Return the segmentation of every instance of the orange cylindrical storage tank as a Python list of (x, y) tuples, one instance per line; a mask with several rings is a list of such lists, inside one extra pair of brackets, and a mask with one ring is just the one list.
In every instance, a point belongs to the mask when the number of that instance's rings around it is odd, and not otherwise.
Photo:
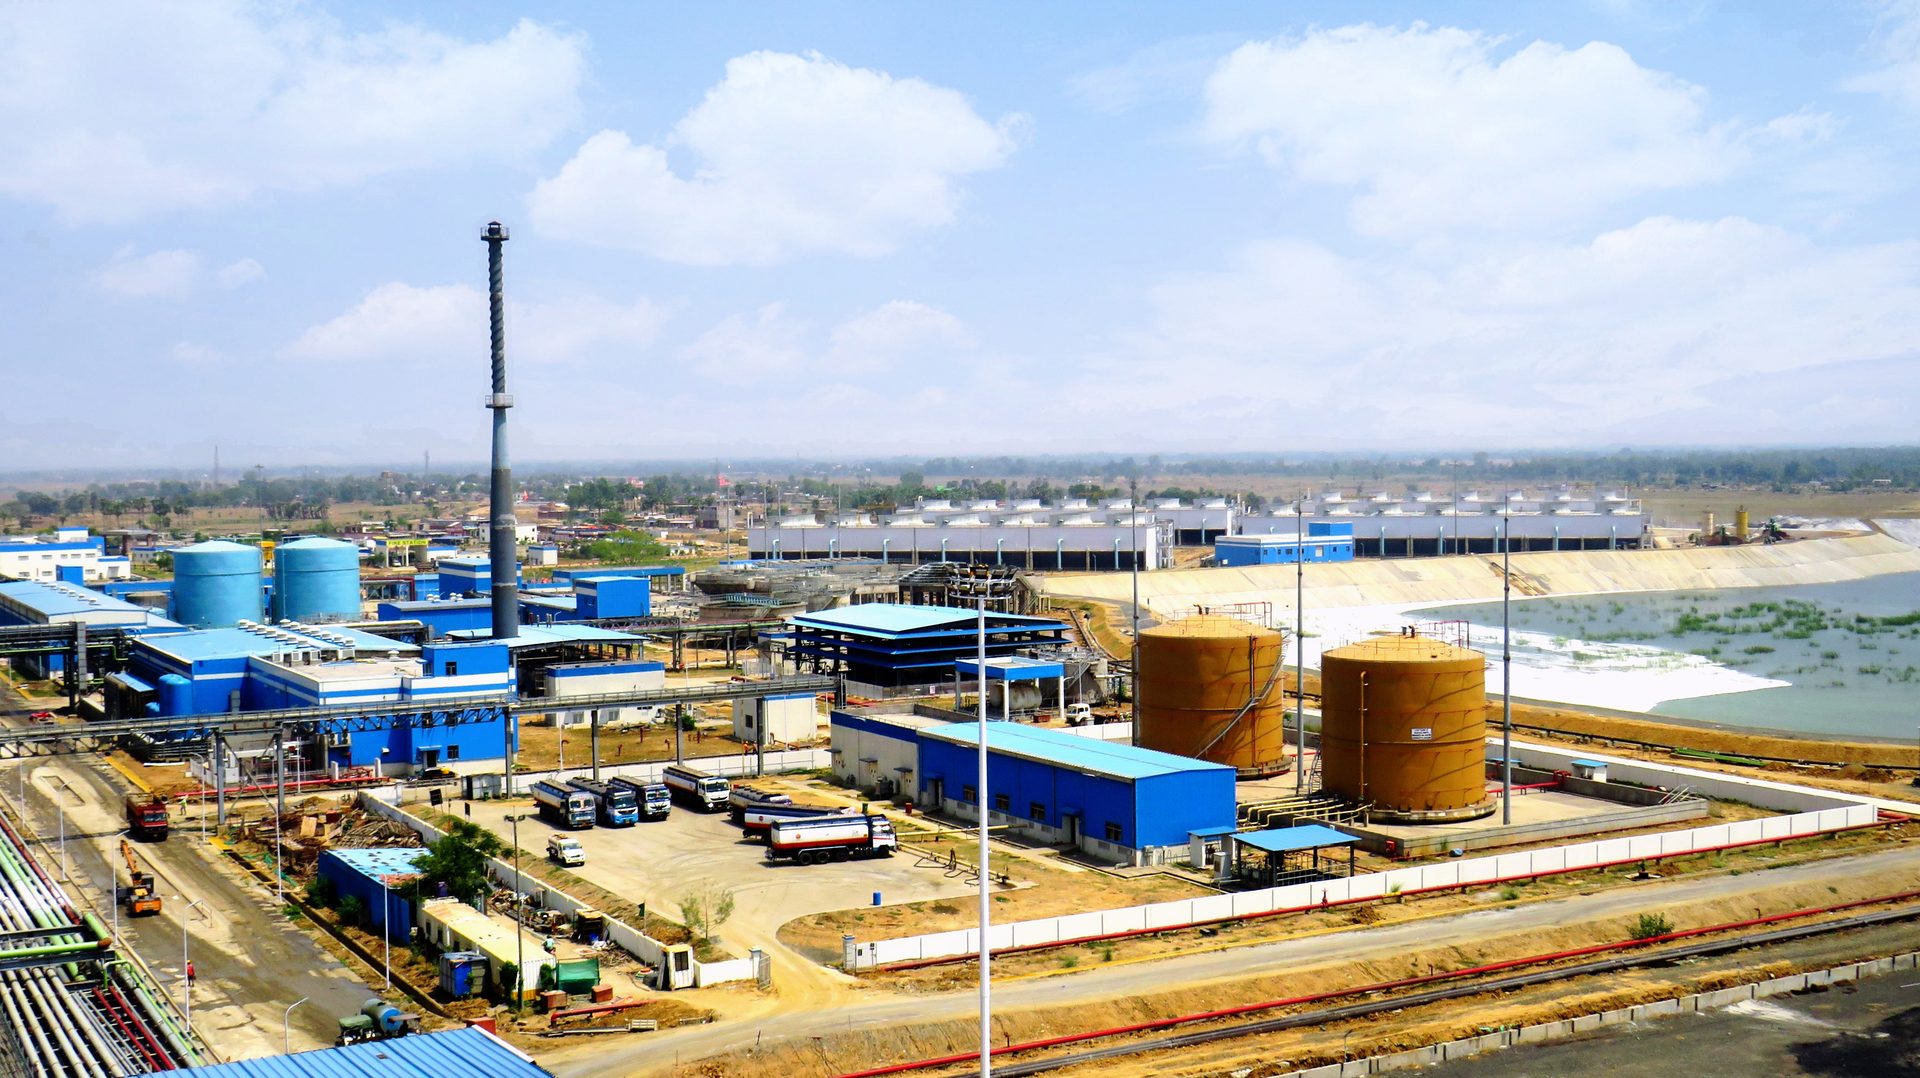
[(1201, 615), (1143, 630), (1139, 639), (1139, 744), (1143, 747), (1233, 766), (1244, 772), (1273, 774), (1290, 765), (1285, 743), (1286, 708), (1279, 676), (1284, 639), (1281, 633), (1243, 620), (1217, 615)]
[(1322, 789), (1354, 803), (1371, 805), (1372, 818), (1390, 822), (1434, 822), (1473, 818), (1490, 812), (1496, 803), (1487, 795), (1485, 659), (1481, 653), (1420, 636), (1379, 636), (1328, 651), (1322, 655)]

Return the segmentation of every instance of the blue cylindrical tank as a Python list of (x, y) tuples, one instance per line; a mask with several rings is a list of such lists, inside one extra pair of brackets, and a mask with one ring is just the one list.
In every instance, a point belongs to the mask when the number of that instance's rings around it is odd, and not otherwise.
[(176, 674), (163, 674), (159, 679), (158, 696), (158, 705), (159, 713), (167, 717), (193, 714), (191, 682), (186, 678)]
[(307, 622), (323, 622), (356, 619), (361, 611), (359, 549), (349, 542), (310, 536), (282, 545), (275, 550), (274, 619)]
[(263, 618), (261, 551), (256, 547), (219, 540), (189, 545), (173, 552), (174, 584), (171, 619), (195, 627), (228, 627), (242, 620), (259, 620)]

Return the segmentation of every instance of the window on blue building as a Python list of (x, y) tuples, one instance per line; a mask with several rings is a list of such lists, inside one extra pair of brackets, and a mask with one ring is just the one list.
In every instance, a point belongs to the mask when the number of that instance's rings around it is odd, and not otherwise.
[(453, 661), (449, 661), (445, 663), (444, 675), (450, 677), (457, 675), (457, 662)]
[(460, 759), (460, 747), (456, 744), (449, 744), (445, 750), (446, 759), (451, 761)]
[(1004, 812), (1010, 812), (1010, 795), (1006, 794), (999, 794), (994, 796), (994, 806), (996, 810)]
[(963, 803), (971, 804), (976, 802), (977, 798), (977, 788), (972, 785), (966, 785), (962, 787), (962, 799)]
[(1031, 819), (1035, 821), (1044, 821), (1046, 813), (1044, 804), (1039, 802), (1031, 802), (1029, 814)]
[(1122, 841), (1123, 833), (1122, 826), (1117, 822), (1109, 821), (1104, 824), (1104, 836), (1107, 841), (1117, 843)]

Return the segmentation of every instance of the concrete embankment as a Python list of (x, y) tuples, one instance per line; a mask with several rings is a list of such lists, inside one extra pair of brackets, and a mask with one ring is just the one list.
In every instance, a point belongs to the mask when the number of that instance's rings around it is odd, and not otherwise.
[[(1630, 551), (1541, 552), (1512, 555), (1516, 595), (1561, 595), (1777, 586), (1834, 583), (1920, 570), (1920, 549), (1881, 534), (1739, 547)], [(1488, 554), (1410, 559), (1370, 559), (1309, 566), (1304, 577), (1308, 610), (1368, 606), (1431, 604), (1496, 600), (1501, 594), (1500, 558)], [(1251, 567), (1169, 570), (1140, 574), (1141, 605), (1158, 617), (1178, 617), (1197, 607), (1269, 602), (1275, 611), (1294, 609), (1295, 569), (1289, 565)], [(1132, 587), (1127, 573), (1046, 574), (1038, 579), (1040, 589), (1049, 595), (1118, 603), (1129, 601)]]

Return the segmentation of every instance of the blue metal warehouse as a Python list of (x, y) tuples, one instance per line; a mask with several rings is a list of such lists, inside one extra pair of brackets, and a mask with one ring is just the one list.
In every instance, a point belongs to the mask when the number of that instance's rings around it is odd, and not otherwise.
[[(793, 616), (794, 638), (789, 654), (797, 666), (821, 673), (842, 673), (852, 681), (883, 687), (945, 683), (953, 674), (955, 661), (976, 655), (977, 612), (965, 608), (874, 603)], [(986, 616), (987, 650), (990, 659), (1029, 649), (1064, 644), (1066, 625), (1054, 619), (989, 611)]]
[(367, 912), (368, 928), (377, 931), (388, 928), (388, 938), (401, 944), (410, 941), (414, 920), (415, 886), (419, 879), (417, 861), (427, 851), (419, 848), (369, 848), (324, 851), (317, 865), (317, 876), (331, 884), (339, 898), (356, 897)]
[[(1227, 766), (1048, 729), (1008, 723), (988, 723), (990, 823), (1011, 825), (1043, 842), (1074, 845), (1097, 855), (1134, 864), (1158, 864), (1187, 855), (1190, 831), (1235, 825), (1235, 770)], [(976, 818), (977, 723), (959, 722), (920, 731), (917, 781), (922, 802), (955, 817)]]

